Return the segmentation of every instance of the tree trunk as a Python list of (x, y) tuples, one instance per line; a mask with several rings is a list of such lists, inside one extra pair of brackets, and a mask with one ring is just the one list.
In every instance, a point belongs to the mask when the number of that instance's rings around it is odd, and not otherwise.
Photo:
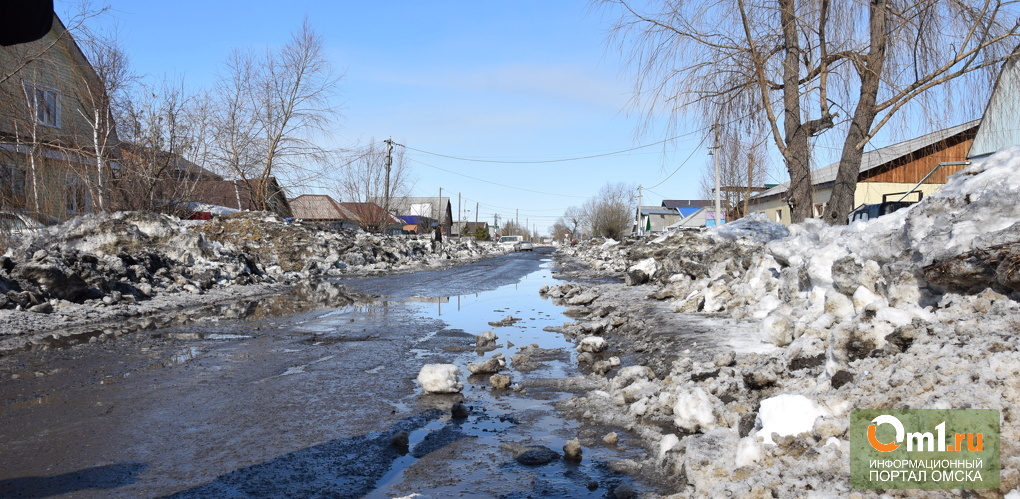
[(779, 0), (784, 41), (785, 57), (783, 68), (784, 133), (787, 143), (783, 154), (790, 178), (790, 185), (787, 201), (790, 206), (792, 223), (799, 223), (812, 215), (813, 192), (811, 177), (808, 141), (808, 131), (803, 124), (800, 103), (799, 67), (800, 53), (795, 6), (795, 0)]
[(861, 167), (864, 147), (870, 139), (871, 128), (877, 115), (876, 102), (885, 61), (888, 42), (888, 33), (886, 27), (888, 12), (888, 0), (871, 0), (869, 20), (871, 45), (867, 57), (856, 66), (861, 82), (859, 99), (844, 144), (833, 190), (823, 219), (830, 224), (839, 225), (848, 223), (848, 215), (854, 208), (856, 187)]

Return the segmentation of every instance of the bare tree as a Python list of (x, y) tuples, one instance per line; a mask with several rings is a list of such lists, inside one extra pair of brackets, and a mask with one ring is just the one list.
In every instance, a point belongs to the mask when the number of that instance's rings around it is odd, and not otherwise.
[[(748, 214), (750, 197), (760, 191), (768, 175), (768, 165), (764, 143), (760, 139), (757, 143), (748, 141), (751, 137), (742, 137), (733, 133), (732, 127), (724, 130), (720, 135), (719, 147), (714, 150), (714, 161), (718, 161), (721, 191), (720, 196), (728, 220), (734, 220)], [(701, 180), (700, 189), (705, 199), (715, 199), (715, 169), (711, 168), (706, 170)]]
[(923, 111), (938, 115), (937, 109), (953, 108), (957, 100), (964, 106), (981, 109), (987, 100), (987, 93), (1001, 63), (1016, 52), (1015, 47), (1020, 34), (1020, 2), (998, 0), (923, 0), (917, 1), (873, 0), (865, 7), (869, 30), (865, 33), (855, 33), (856, 37), (867, 42), (867, 49), (855, 52), (849, 59), (857, 80), (857, 97), (844, 142), (835, 184), (824, 217), (828, 223), (845, 224), (852, 206), (865, 145), (902, 109), (917, 101)]
[[(377, 144), (373, 138), (365, 147), (337, 154), (340, 158), (338, 166), (333, 173), (335, 189), (341, 200), (353, 202), (369, 202), (375, 200), (382, 209), (373, 225), (382, 229), (388, 225), (389, 209), (385, 202), (377, 202), (381, 199), (385, 200), (408, 195), (412, 184), (410, 168), (405, 160), (405, 148), (394, 148), (387, 144)], [(429, 230), (424, 226), (421, 230)]]
[(602, 187), (597, 195), (585, 202), (582, 208), (593, 235), (616, 239), (619, 239), (629, 234), (633, 228), (636, 187), (620, 183), (609, 183)]
[(58, 164), (80, 164), (87, 160), (85, 145), (76, 134), (77, 117), (75, 111), (66, 110), (61, 118), (62, 94), (58, 89), (46, 87), (54, 84), (54, 74), (69, 74), (73, 79), (83, 76), (88, 63), (78, 56), (74, 39), (88, 39), (86, 21), (104, 13), (107, 7), (95, 8), (87, 1), (81, 1), (63, 23), (55, 20), (52, 31), (41, 40), (4, 47), (0, 51), (0, 147), (0, 176), (3, 182), (0, 188), (3, 208), (25, 210), (37, 215), (61, 213), (65, 198), (64, 171)]
[(277, 51), (267, 50), (261, 55), (248, 51), (236, 51), (227, 59), (224, 76), (219, 83), (218, 93), (222, 99), (218, 114), (215, 143), (218, 149), (213, 156), (221, 168), (234, 174), (249, 187), (253, 205), (258, 209), (268, 209), (268, 186), (273, 176), (290, 176), (295, 179), (306, 179), (311, 176), (308, 166), (325, 164), (328, 153), (313, 141), (314, 134), (327, 132), (329, 123), (335, 112), (330, 103), (330, 98), (336, 91), (340, 77), (335, 74), (326, 58), (322, 38), (314, 32), (306, 19), (289, 43)]
[(520, 235), (526, 240), (531, 240), (532, 235), (528, 228), (523, 226), (513, 220), (509, 220), (503, 224), (502, 235)]
[(586, 216), (583, 208), (575, 206), (571, 206), (566, 209), (560, 220), (563, 226), (569, 228), (569, 233), (573, 236), (579, 235), (579, 233), (584, 230), (586, 222)]
[(94, 163), (94, 171), (81, 171), (76, 174), (89, 192), (96, 209), (103, 211), (107, 210), (106, 195), (110, 161), (118, 144), (115, 123), (115, 107), (126, 100), (127, 88), (137, 79), (130, 71), (128, 59), (115, 33), (111, 35), (93, 35), (79, 42), (89, 60), (95, 79), (85, 75), (78, 78), (74, 97), (78, 105), (76, 110), (81, 118), (80, 122), (86, 124), (91, 140), (90, 146)]
[(563, 217), (560, 217), (552, 226), (551, 230), (553, 242), (567, 242), (573, 235), (571, 227), (566, 224)]
[(120, 123), (121, 134), (125, 140), (121, 145), (120, 171), (115, 182), (114, 196), (117, 206), (122, 209), (157, 211), (181, 216), (187, 213), (187, 203), (192, 200), (196, 183), (205, 174), (188, 157), (201, 157), (205, 149), (205, 128), (208, 120), (201, 99), (190, 96), (185, 92), (183, 82), (165, 79), (156, 87), (142, 87), (135, 99), (125, 106)]
[[(366, 202), (375, 198), (386, 198), (386, 165), (387, 145), (376, 143), (373, 138), (366, 146), (346, 153), (347, 159), (341, 159), (341, 165), (335, 173), (335, 187), (343, 201)], [(411, 171), (404, 157), (404, 148), (394, 148), (391, 153), (392, 157), (389, 179), (389, 198), (406, 196), (412, 184)]]
[[(810, 174), (810, 139), (836, 127), (843, 138), (844, 148), (841, 170), (826, 219), (831, 222), (845, 221), (846, 204), (852, 200), (864, 145), (899, 111), (916, 99), (926, 100), (929, 114), (936, 114), (933, 102), (951, 102), (952, 84), (973, 85), (980, 71), (992, 68), (1011, 52), (1017, 33), (1015, 0), (887, 0), (836, 2), (829, 0), (662, 0), (653, 11), (638, 10), (627, 0), (594, 0), (598, 4), (621, 5), (622, 14), (612, 31), (619, 46), (630, 49), (636, 73), (637, 103), (650, 115), (666, 111), (674, 128), (691, 109), (706, 122), (720, 120), (725, 128), (750, 122), (765, 123), (771, 141), (783, 157), (791, 181), (788, 198), (794, 223), (813, 215), (813, 198)], [(970, 94), (976, 103), (981, 101), (981, 91)], [(846, 122), (835, 121), (853, 110)]]

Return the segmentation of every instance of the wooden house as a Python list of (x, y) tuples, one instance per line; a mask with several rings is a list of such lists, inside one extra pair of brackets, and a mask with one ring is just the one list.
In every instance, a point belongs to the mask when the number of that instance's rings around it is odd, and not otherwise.
[[(884, 196), (910, 192), (914, 190), (920, 191), (920, 196), (926, 196), (936, 191), (946, 183), (948, 176), (962, 169), (980, 122), (976, 120), (881, 148), (865, 152), (862, 161), (855, 195), (854, 206), (881, 203)], [(750, 211), (765, 213), (771, 220), (785, 224), (791, 223), (790, 210), (786, 200), (789, 186), (788, 182), (766, 190), (752, 197), (750, 201)], [(814, 216), (820, 216), (831, 196), (839, 162), (812, 171), (812, 180), (814, 192)], [(919, 195), (915, 194), (907, 199), (915, 201)], [(939, 166), (944, 163), (957, 163), (943, 166)]]
[(28, 212), (59, 219), (104, 208), (107, 201), (106, 186), (120, 154), (114, 125), (104, 104), (108, 102), (103, 83), (77, 43), (60, 20), (54, 15), (51, 30), (39, 40), (0, 48), (0, 209)]
[[(418, 233), (424, 233), (426, 228), (429, 230), (436, 225), (440, 226), (445, 234), (451, 234), (453, 222), (452, 207), (449, 197), (392, 197), (389, 201), (389, 212), (405, 221), (405, 225), (417, 225)], [(384, 198), (376, 197), (368, 200), (382, 207), (385, 203)]]

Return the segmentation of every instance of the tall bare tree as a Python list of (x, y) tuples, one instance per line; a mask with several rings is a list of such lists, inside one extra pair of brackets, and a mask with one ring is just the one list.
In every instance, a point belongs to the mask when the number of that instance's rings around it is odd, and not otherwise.
[(314, 142), (314, 135), (328, 133), (329, 124), (335, 113), (329, 98), (337, 91), (340, 76), (336, 75), (326, 58), (323, 39), (314, 32), (307, 19), (286, 45), (275, 51), (267, 49), (264, 53), (237, 50), (228, 59), (217, 91), (221, 99), (216, 128), (217, 159), (219, 166), (235, 175), (248, 186), (253, 205), (258, 209), (268, 209), (268, 186), (273, 176), (310, 177), (309, 165), (323, 165), (328, 157), (327, 151)]
[(824, 217), (829, 223), (845, 224), (853, 205), (856, 185), (865, 146), (898, 112), (916, 101), (923, 111), (940, 118), (939, 109), (952, 109), (958, 104), (983, 109), (994, 75), (1003, 61), (1014, 53), (1020, 34), (1020, 2), (996, 0), (927, 0), (919, 1), (871, 0), (859, 15), (868, 17), (867, 31), (855, 33), (855, 37), (867, 41), (866, 48), (855, 52), (848, 59), (856, 79), (858, 96), (847, 103), (855, 103), (844, 142), (835, 184)]
[(78, 105), (76, 109), (81, 118), (80, 122), (86, 125), (92, 140), (88, 145), (93, 156), (94, 170), (77, 172), (77, 176), (89, 192), (96, 209), (106, 211), (107, 179), (110, 175), (109, 166), (118, 143), (115, 122), (116, 108), (126, 100), (129, 88), (137, 79), (131, 72), (129, 62), (116, 33), (102, 35), (88, 32), (89, 36), (79, 42), (96, 77), (81, 76), (76, 83), (74, 98)]
[(585, 212), (582, 207), (572, 206), (566, 209), (563, 216), (560, 219), (563, 226), (569, 228), (569, 233), (573, 236), (579, 235), (585, 228), (586, 220)]
[(627, 185), (623, 183), (608, 183), (600, 189), (597, 195), (585, 202), (582, 208), (587, 223), (591, 230), (593, 235), (616, 239), (629, 235), (633, 227), (636, 196), (636, 187)]
[[(610, 39), (632, 54), (638, 103), (650, 115), (667, 112), (674, 128), (692, 111), (707, 125), (720, 119), (723, 127), (755, 121), (766, 124), (771, 141), (783, 157), (791, 181), (788, 198), (794, 223), (813, 215), (813, 198), (810, 174), (811, 138), (834, 129), (843, 136), (844, 149), (841, 170), (825, 220), (843, 222), (852, 200), (863, 149), (869, 140), (901, 110), (917, 100), (931, 116), (952, 100), (954, 84), (971, 86), (1010, 53), (1017, 39), (1017, 0), (884, 0), (833, 2), (826, 0), (661, 0), (641, 10), (627, 0), (593, 0), (597, 3), (622, 7)], [(981, 103), (981, 91), (967, 96)]]

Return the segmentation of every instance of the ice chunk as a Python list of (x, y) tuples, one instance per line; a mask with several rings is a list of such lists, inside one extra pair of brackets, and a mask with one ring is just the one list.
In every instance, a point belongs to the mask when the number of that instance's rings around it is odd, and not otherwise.
[(595, 353), (600, 352), (606, 349), (607, 343), (604, 338), (595, 336), (589, 336), (582, 339), (580, 343), (576, 348), (578, 352), (590, 352)]
[(638, 270), (643, 272), (649, 276), (653, 276), (656, 272), (658, 270), (658, 266), (654, 258), (648, 258), (643, 260), (642, 260), (628, 268), (628, 271), (633, 271)]
[(701, 430), (710, 430), (716, 427), (716, 415), (714, 397), (709, 394), (701, 387), (696, 387), (692, 390), (686, 389), (676, 393), (676, 402), (673, 409), (674, 415), (674, 423), (680, 428), (689, 432)]
[(418, 383), (426, 393), (455, 393), (459, 392), (463, 389), (463, 385), (458, 379), (460, 371), (456, 365), (450, 364), (426, 364), (422, 368), (417, 378)]
[(666, 454), (681, 443), (679, 439), (675, 434), (670, 433), (663, 436), (659, 442), (658, 454), (658, 458), (660, 461), (665, 458)]
[(774, 397), (762, 400), (758, 415), (762, 428), (756, 435), (763, 437), (766, 444), (774, 444), (771, 435), (775, 433), (781, 436), (797, 435), (812, 432), (816, 418), (830, 415), (828, 411), (803, 395), (787, 394), (782, 394)]
[(748, 466), (760, 460), (764, 456), (763, 448), (756, 437), (749, 436), (743, 438), (738, 441), (735, 459), (735, 466), (738, 467)]

